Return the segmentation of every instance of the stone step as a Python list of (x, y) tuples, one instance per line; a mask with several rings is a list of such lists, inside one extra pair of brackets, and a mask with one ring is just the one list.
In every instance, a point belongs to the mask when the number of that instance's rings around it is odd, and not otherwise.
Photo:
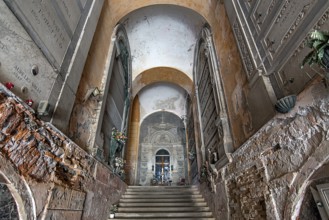
[[(170, 220), (168, 219), (173, 220), (215, 220), (215, 218), (210, 217), (206, 217), (202, 218), (198, 217), (180, 218), (171, 218), (173, 217), (167, 218), (123, 218), (115, 217), (115, 219), (126, 220), (139, 220), (143, 219), (148, 220)], [(110, 220), (109, 218), (108, 220)]]
[(135, 213), (146, 212), (206, 212), (210, 211), (209, 207), (181, 207), (175, 206), (177, 207), (120, 207), (118, 208), (118, 212), (131, 212)]
[(127, 189), (125, 194), (199, 194), (199, 191), (197, 190), (192, 189), (184, 190), (178, 190), (180, 189), (172, 190), (153, 190), (131, 189)]
[(194, 186), (128, 186), (127, 189), (134, 190), (193, 190), (198, 189), (198, 187)]
[(120, 199), (119, 203), (126, 203), (124, 202), (131, 203), (138, 203), (140, 202), (145, 203), (149, 202), (150, 203), (164, 203), (164, 202), (168, 203), (185, 202), (204, 202), (204, 199), (202, 198), (165, 198), (159, 199), (155, 198), (151, 200), (151, 199), (146, 198), (142, 199), (136, 198), (131, 198), (127, 199)]
[(200, 195), (196, 195), (178, 194), (141, 194), (135, 195), (125, 194), (121, 197), (124, 199), (157, 199), (174, 198), (188, 199), (195, 198), (202, 198), (202, 196)]
[(133, 213), (119, 212), (115, 214), (115, 218), (138, 218), (142, 219), (151, 218), (192, 218), (209, 217), (213, 217), (211, 212), (160, 212), (148, 213), (150, 212)]
[(118, 205), (118, 211), (115, 215), (115, 219), (138, 220), (176, 220), (216, 220), (214, 219), (210, 210), (201, 194), (199, 192), (197, 187), (185, 186), (129, 186), (125, 194), (121, 198)]
[(201, 207), (207, 206), (206, 202), (192, 202), (186, 203), (188, 202), (183, 203), (179, 202), (174, 203), (170, 203), (166, 202), (167, 203), (161, 202), (154, 203), (150, 202), (145, 202), (147, 203), (140, 202), (128, 203), (130, 202), (126, 202), (124, 203), (119, 203), (119, 207), (198, 207), (196, 206)]
[(161, 190), (195, 190), (199, 189), (195, 186), (128, 186), (127, 190), (146, 190), (148, 191), (159, 190), (163, 191)]

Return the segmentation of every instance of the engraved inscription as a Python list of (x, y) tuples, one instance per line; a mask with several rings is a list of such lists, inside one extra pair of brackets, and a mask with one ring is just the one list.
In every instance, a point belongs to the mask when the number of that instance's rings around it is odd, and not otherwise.
[(32, 92), (39, 94), (41, 94), (42, 90), (41, 89), (36, 83), (36, 82), (31, 79), (29, 75), (24, 72), (19, 66), (15, 65), (13, 69), (13, 75), (20, 81), (24, 81), (31, 85)]
[(33, 29), (27, 28), (28, 32), (30, 32), (35, 39), (41, 49), (45, 51), (48, 51), (49, 57), (54, 66), (59, 67), (61, 64), (71, 39), (65, 29), (60, 17), (57, 14), (51, 2), (52, 1), (28, 0), (11, 0), (13, 1), (6, 0), (7, 4), (12, 5), (16, 5), (19, 9), (22, 14), (21, 18), (26, 23), (33, 27)]
[(60, 0), (58, 1), (57, 2), (58, 6), (64, 16), (65, 20), (65, 22), (67, 22), (70, 29), (71, 33), (74, 33), (78, 23), (81, 16), (81, 12), (78, 4), (77, 1), (70, 1), (64, 0)]

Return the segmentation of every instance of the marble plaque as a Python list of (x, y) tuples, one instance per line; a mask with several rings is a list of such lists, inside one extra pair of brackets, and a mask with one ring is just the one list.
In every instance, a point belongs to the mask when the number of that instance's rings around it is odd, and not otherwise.
[(83, 8), (85, 7), (87, 0), (78, 0), (76, 1), (80, 1), (81, 4)]
[[(59, 69), (62, 63), (67, 50), (71, 41), (72, 34), (68, 33), (69, 27), (73, 26), (77, 24), (77, 20), (80, 17), (77, 11), (78, 7), (76, 4), (77, 9), (74, 8), (73, 3), (67, 3), (75, 1), (66, 1), (65, 5), (62, 1), (57, 1), (58, 5), (52, 1), (30, 0), (5, 0), (5, 1), (24, 25), (27, 30), (53, 65)], [(65, 20), (70, 16), (70, 20)]]
[[(39, 100), (47, 100), (49, 96), (58, 74), (54, 71), (52, 66), (49, 64), (47, 60), (17, 19), (3, 1), (0, 1), (0, 60), (1, 64), (0, 73), (0, 82), (4, 83), (7, 82), (13, 82), (15, 86), (12, 90), (14, 93), (24, 100), (27, 99), (32, 99), (35, 103)], [(35, 65), (38, 70), (37, 74), (32, 74), (32, 69)]]
[(77, 1), (71, 0), (70, 1), (64, 0), (58, 0), (56, 1), (52, 1), (56, 9), (59, 8), (60, 10), (59, 14), (61, 13), (63, 16), (63, 23), (69, 27), (69, 31), (71, 36), (72, 36), (78, 24), (79, 20), (81, 16), (81, 11)]

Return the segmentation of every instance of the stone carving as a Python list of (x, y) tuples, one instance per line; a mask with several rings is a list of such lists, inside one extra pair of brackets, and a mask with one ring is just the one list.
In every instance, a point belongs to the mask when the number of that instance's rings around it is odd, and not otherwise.
[(270, 14), (272, 11), (275, 5), (278, 1), (279, 0), (272, 0), (272, 2), (268, 9), (267, 14)]
[[(329, 15), (329, 10), (327, 10), (324, 14), (319, 20), (313, 28), (314, 30), (318, 30), (321, 29), (322, 26), (328, 21)], [(300, 52), (303, 48), (304, 49), (307, 43), (307, 36), (300, 44), (296, 50), (295, 51), (293, 55), (293, 56), (297, 56)]]
[(304, 6), (302, 10), (298, 15), (296, 19), (293, 24), (288, 31), (281, 41), (281, 43), (283, 43), (289, 39), (293, 33), (294, 33), (296, 29), (303, 20), (305, 16), (305, 15), (310, 8), (310, 5), (312, 4), (308, 4)]
[(245, 67), (248, 78), (250, 78), (252, 77), (254, 72), (255, 72), (255, 67), (247, 45), (244, 37), (242, 33), (241, 28), (237, 20), (236, 19), (233, 25), (233, 30), (235, 34), (240, 51), (241, 57)]
[(301, 5), (301, 2), (296, 0), (288, 0), (284, 2), (278, 15), (276, 16), (275, 21), (270, 31), (265, 37), (265, 42), (264, 42), (267, 46), (268, 51), (273, 55), (271, 57), (273, 61), (275, 59), (275, 55), (279, 53), (288, 40), (295, 32), (300, 25), (304, 20), (311, 9), (315, 6), (316, 0), (307, 0), (309, 1), (304, 0)]

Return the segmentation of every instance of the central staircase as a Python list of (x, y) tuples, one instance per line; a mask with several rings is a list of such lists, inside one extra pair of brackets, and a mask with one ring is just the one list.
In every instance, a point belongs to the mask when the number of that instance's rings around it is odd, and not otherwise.
[(117, 214), (115, 212), (115, 219), (123, 219), (130, 220), (134, 219), (139, 220), (143, 219), (148, 220), (166, 220), (170, 219), (185, 220), (214, 220), (212, 213), (196, 187), (194, 186), (129, 186), (126, 192), (119, 201)]

